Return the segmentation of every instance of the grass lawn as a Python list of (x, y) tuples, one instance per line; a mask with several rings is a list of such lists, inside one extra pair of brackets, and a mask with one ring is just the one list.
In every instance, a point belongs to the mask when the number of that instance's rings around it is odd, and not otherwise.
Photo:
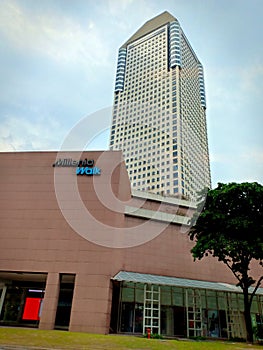
[(245, 343), (224, 342), (214, 341), (200, 341), (178, 340), (164, 340), (150, 339), (150, 340), (138, 337), (117, 335), (102, 335), (60, 331), (45, 331), (34, 329), (6, 328), (2, 327), (0, 330), (0, 345), (15, 345), (26, 346), (27, 350), (33, 347), (41, 349), (61, 349), (82, 350), (86, 349), (95, 350), (99, 349), (106, 350), (128, 350), (132, 349), (141, 350), (182, 350), (186, 349), (189, 350), (226, 350), (259, 349), (263, 350), (263, 347), (259, 345), (249, 345)]

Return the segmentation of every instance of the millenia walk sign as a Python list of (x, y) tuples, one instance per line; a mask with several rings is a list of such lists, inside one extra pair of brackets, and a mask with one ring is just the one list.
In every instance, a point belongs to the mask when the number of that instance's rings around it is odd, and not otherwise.
[(95, 166), (94, 167), (95, 163), (94, 160), (89, 159), (85, 158), (84, 160), (80, 160), (76, 161), (71, 158), (65, 158), (63, 159), (58, 159), (53, 165), (53, 167), (76, 167), (76, 175), (100, 175), (101, 173), (101, 169)]

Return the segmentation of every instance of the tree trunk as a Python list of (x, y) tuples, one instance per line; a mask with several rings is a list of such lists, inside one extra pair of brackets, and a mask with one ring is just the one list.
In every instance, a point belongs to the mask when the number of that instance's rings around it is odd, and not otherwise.
[(251, 318), (250, 309), (251, 304), (249, 302), (249, 298), (248, 289), (244, 290), (243, 289), (244, 297), (244, 311), (245, 323), (246, 327), (247, 339), (246, 339), (248, 343), (253, 343), (253, 331)]

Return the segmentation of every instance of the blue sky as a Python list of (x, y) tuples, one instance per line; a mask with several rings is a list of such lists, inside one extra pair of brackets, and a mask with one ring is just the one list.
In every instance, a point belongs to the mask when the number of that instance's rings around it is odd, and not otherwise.
[[(41, 150), (58, 150), (64, 138), (74, 126), (84, 117), (91, 115), (91, 124), (95, 122), (92, 113), (112, 105), (117, 55), (118, 48), (146, 21), (166, 10), (178, 19), (191, 44), (204, 67), (207, 102), (207, 118), (212, 180), (213, 187), (219, 182), (230, 182), (257, 181), (263, 184), (263, 144), (262, 140), (263, 112), (263, 47), (262, 43), (263, 27), (262, 15), (263, 11), (263, 0), (255, 0), (124, 0), (0, 0), (0, 151)], [(90, 149), (108, 149), (108, 133), (104, 132), (90, 145)]]

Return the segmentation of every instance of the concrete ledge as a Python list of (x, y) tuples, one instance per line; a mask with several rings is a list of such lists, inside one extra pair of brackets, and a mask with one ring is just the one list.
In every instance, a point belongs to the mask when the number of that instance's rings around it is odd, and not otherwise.
[(183, 207), (187, 207), (195, 209), (197, 208), (196, 202), (177, 198), (173, 197), (168, 197), (160, 195), (147, 192), (146, 191), (132, 190), (132, 196), (135, 197), (149, 200), (166, 203), (169, 204), (178, 205)]
[(184, 216), (173, 214), (145, 209), (136, 207), (126, 206), (125, 209), (125, 215), (133, 216), (134, 217), (138, 217), (146, 219), (150, 219), (158, 221), (167, 222), (175, 224), (185, 225), (189, 226), (189, 222), (190, 218), (186, 216)]

